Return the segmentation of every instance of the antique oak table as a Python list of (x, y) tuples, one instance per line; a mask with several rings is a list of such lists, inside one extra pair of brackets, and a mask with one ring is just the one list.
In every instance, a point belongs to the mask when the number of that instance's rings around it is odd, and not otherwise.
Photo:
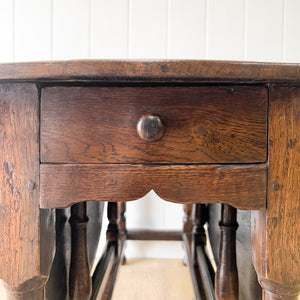
[[(238, 291), (235, 252), (236, 209), (251, 210), (252, 234), (252, 258), (262, 290), (263, 299), (300, 299), (300, 64), (285, 64), (203, 61), (69, 61), (65, 62), (9, 64), (0, 65), (1, 196), (0, 201), (0, 284), (8, 299), (44, 299), (46, 286), (55, 250), (54, 227), (54, 209), (71, 206), (72, 252), (69, 283), (71, 299), (90, 299), (92, 289), (102, 294), (101, 299), (108, 299), (126, 238), (147, 238), (148, 233), (126, 233), (123, 202), (140, 198), (152, 189), (165, 200), (185, 204), (186, 219), (183, 233), (195, 286), (201, 277), (207, 299), (237, 299)], [(85, 203), (92, 201), (109, 201), (108, 210), (107, 250), (98, 266), (92, 288), (87, 257), (86, 234), (87, 215)], [(222, 203), (220, 263), (214, 284), (210, 277), (211, 272), (201, 263), (205, 261), (203, 246), (205, 239), (203, 228), (208, 203)], [(153, 233), (154, 238), (178, 239), (178, 234)], [(191, 203), (195, 208), (195, 218), (191, 214)], [(110, 269), (111, 276), (105, 275), (105, 269)], [(196, 291), (197, 300), (202, 296)]]

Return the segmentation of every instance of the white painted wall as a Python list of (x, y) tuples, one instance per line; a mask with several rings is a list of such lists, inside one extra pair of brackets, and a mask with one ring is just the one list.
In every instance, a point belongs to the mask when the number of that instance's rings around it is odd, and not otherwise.
[(0, 0), (0, 31), (1, 37), (0, 62), (79, 59), (88, 58), (100, 59), (135, 58), (154, 58), (217, 59), (300, 62), (300, 0), (137, 0)]
[[(208, 59), (274, 61), (279, 62), (300, 62), (300, 0), (128, 0), (0, 0), (0, 62), (18, 62), (47, 60), (92, 59)], [(140, 201), (129, 203), (127, 212), (128, 228), (181, 228), (182, 218), (181, 206), (161, 201), (152, 194), (145, 197)], [(151, 243), (136, 246), (129, 246), (128, 256), (163, 256), (170, 257), (170, 248), (173, 256), (180, 255), (180, 249), (172, 244), (164, 247)]]

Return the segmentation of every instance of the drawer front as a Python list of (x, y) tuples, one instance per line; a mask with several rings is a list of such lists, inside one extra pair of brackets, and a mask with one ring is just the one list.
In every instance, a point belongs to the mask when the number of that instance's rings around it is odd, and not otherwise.
[[(58, 86), (42, 88), (41, 119), (41, 162), (58, 163), (160, 163), (173, 164), (196, 163), (242, 163), (265, 162), (267, 154), (267, 89), (263, 87), (247, 86), (186, 86), (122, 87), (97, 87), (93, 86), (69, 87)], [(164, 135), (156, 141), (147, 141), (141, 138), (137, 131), (137, 124), (141, 117), (148, 114), (152, 114), (159, 117), (164, 127)]]

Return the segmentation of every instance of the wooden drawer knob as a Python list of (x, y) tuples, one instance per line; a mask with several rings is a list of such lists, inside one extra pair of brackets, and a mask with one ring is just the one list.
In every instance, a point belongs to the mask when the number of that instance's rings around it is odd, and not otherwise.
[(137, 124), (137, 132), (141, 139), (148, 141), (154, 141), (158, 140), (164, 135), (165, 129), (165, 128), (161, 120), (157, 115), (148, 114), (141, 117)]

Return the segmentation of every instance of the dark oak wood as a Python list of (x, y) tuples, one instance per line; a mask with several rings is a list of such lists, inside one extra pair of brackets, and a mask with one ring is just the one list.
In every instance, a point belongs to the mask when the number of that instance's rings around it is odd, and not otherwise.
[[(195, 216), (193, 232), (193, 238), (192, 251), (192, 255), (194, 262), (195, 267), (199, 269), (201, 266), (197, 264), (197, 255), (196, 250), (198, 246), (203, 247), (205, 246), (206, 242), (206, 236), (204, 226), (207, 221), (207, 214), (208, 212), (205, 204), (196, 203), (195, 208)], [(198, 280), (200, 281), (200, 277)]]
[(92, 282), (93, 282), (92, 287), (93, 287), (92, 291), (91, 300), (95, 300), (102, 296), (105, 290), (105, 288), (109, 279), (114, 262), (116, 249), (116, 244), (112, 243), (108, 243), (104, 251), (98, 264), (97, 265), (93, 275)]
[(204, 249), (203, 245), (199, 245), (201, 246), (197, 246), (195, 250), (196, 258), (199, 268), (199, 272), (202, 280), (202, 284), (206, 298), (205, 300), (215, 300), (215, 295), (213, 282), (212, 281), (210, 272), (207, 264), (207, 260)]
[[(6, 64), (0, 66), (0, 107), (1, 111), (0, 130), (2, 138), (0, 155), (2, 172), (0, 208), (1, 212), (0, 225), (0, 285), (6, 292), (6, 299), (40, 300), (45, 297), (44, 288), (48, 278), (54, 251), (53, 210), (38, 209), (41, 191), (41, 207), (63, 207), (86, 200), (115, 201), (125, 201), (139, 198), (153, 188), (165, 199), (186, 204), (221, 202), (245, 209), (258, 210), (252, 212), (253, 259), (262, 288), (264, 300), (298, 300), (300, 292), (299, 187), (300, 78), (300, 64), (251, 63), (199, 61), (69, 61), (69, 62)], [(136, 131), (137, 119), (148, 113), (158, 113), (166, 127), (164, 137), (152, 143), (140, 140)], [(40, 143), (39, 126), (39, 115), (44, 119), (43, 111), (39, 114), (39, 88), (43, 97), (45, 92), (63, 90), (65, 97), (41, 99), (42, 104), (57, 106), (56, 110), (49, 107), (49, 125), (43, 124), (41, 130), (43, 136), (45, 125), (52, 126), (53, 132), (47, 132), (46, 146), (52, 145), (49, 157), (44, 156), (48, 150)], [(185, 233), (189, 249), (189, 263), (193, 265), (194, 283), (199, 286), (200, 271), (192, 253), (191, 246), (192, 234)], [(120, 256), (115, 256), (104, 292), (110, 296)], [(98, 113), (100, 101), (101, 118), (107, 117), (108, 121), (102, 124)], [(113, 242), (116, 249), (124, 236), (118, 235), (118, 241)], [(112, 135), (114, 139), (104, 139), (101, 147), (102, 133), (106, 136)], [(60, 163), (39, 167), (39, 162)], [(87, 110), (81, 102), (83, 98), (91, 108)], [(270, 97), (270, 110), (266, 109), (268, 93)], [(99, 96), (89, 91), (103, 91), (108, 90)], [(199, 121), (209, 121), (199, 128)], [(112, 120), (118, 125), (106, 126)], [(39, 175), (40, 169), (42, 183), (40, 191)], [(269, 132), (267, 132), (267, 112), (269, 121)], [(153, 89), (162, 92), (142, 92)], [(38, 157), (40, 145), (43, 157)], [(150, 163), (155, 165), (138, 165), (138, 163)], [(70, 106), (69, 114), (75, 113), (74, 118), (67, 115)], [(156, 106), (158, 111), (147, 111)], [(202, 295), (198, 288), (197, 300)], [(259, 162), (267, 164), (245, 165)], [(196, 163), (214, 164), (200, 166)], [(270, 141), (267, 150), (267, 135)], [(75, 165), (68, 166), (62, 163), (70, 163)], [(231, 165), (217, 165), (222, 162)], [(92, 162), (106, 165), (93, 165)], [(136, 165), (125, 165), (130, 162)]]
[(214, 290), (212, 282), (212, 278), (207, 258), (205, 253), (204, 246), (206, 242), (206, 237), (204, 227), (203, 227), (207, 220), (207, 210), (205, 205), (201, 204), (195, 204), (195, 224), (193, 233), (189, 232), (183, 232), (183, 239), (185, 250), (187, 257), (187, 261), (189, 268), (195, 292), (196, 300), (214, 300)]
[(98, 248), (99, 241), (101, 233), (104, 208), (104, 202), (92, 201), (88, 201), (87, 203), (86, 201), (87, 211), (87, 215), (89, 219), (87, 226), (87, 242), (88, 252), (89, 262), (90, 266), (93, 266), (95, 261), (98, 260), (97, 252)]
[[(126, 202), (118, 202), (118, 225), (121, 235), (122, 235), (127, 238), (128, 238), (127, 234), (126, 221), (126, 215), (125, 217), (126, 209)], [(125, 254), (122, 259), (122, 265), (125, 265), (126, 263), (126, 259)]]
[(236, 260), (236, 232), (238, 225), (236, 221), (237, 212), (235, 208), (225, 204), (222, 204), (222, 208), (221, 219), (219, 225), (221, 232), (220, 246), (219, 257), (219, 262), (218, 267), (215, 278), (215, 292), (217, 300), (238, 300), (239, 293), (238, 278), (238, 274)]
[(120, 236), (119, 243), (115, 247), (115, 254), (116, 252), (120, 253), (118, 255), (114, 255), (113, 263), (111, 269), (108, 274), (108, 277), (106, 283), (104, 287), (103, 294), (102, 294), (100, 299), (103, 300), (110, 300), (112, 296), (114, 285), (117, 277), (117, 273), (124, 256), (124, 248), (125, 240), (124, 236)]
[(204, 204), (197, 203), (195, 207), (195, 221), (193, 233), (194, 233), (194, 255), (196, 258), (196, 247), (200, 245), (202, 246), (206, 244), (206, 236), (204, 228), (204, 226), (208, 219), (208, 211), (206, 205)]
[(114, 202), (109, 202), (107, 205), (107, 217), (109, 222), (106, 234), (106, 237), (107, 241), (112, 241), (117, 242), (119, 238), (119, 234), (118, 217), (118, 203)]
[(208, 210), (206, 205), (198, 203), (195, 206), (195, 218), (193, 234), (194, 239), (193, 240), (193, 244), (192, 253), (194, 262), (194, 266), (195, 272), (199, 271), (198, 280), (198, 284), (204, 296), (205, 294), (205, 300), (214, 300), (214, 290), (211, 275), (207, 264), (208, 260), (206, 257), (204, 248), (206, 244), (207, 239), (204, 227), (208, 219)]
[(204, 203), (222, 202), (230, 204), (241, 209), (265, 210), (266, 192), (266, 165), (240, 165), (236, 166), (228, 165), (176, 165), (172, 166), (124, 165), (47, 165), (43, 164), (41, 168), (41, 207), (45, 208), (58, 207), (66, 207), (74, 203), (88, 200), (103, 201), (117, 201), (121, 202), (139, 199), (153, 189), (162, 198), (168, 201), (183, 203), (199, 202), (199, 196)]
[(183, 206), (184, 210), (183, 227), (183, 232), (187, 233), (192, 231), (194, 227), (193, 216), (192, 217), (193, 209), (193, 204), (184, 204)]
[(200, 280), (200, 275), (199, 271), (198, 266), (195, 262), (192, 246), (193, 242), (193, 235), (189, 233), (183, 233), (183, 239), (185, 250), (185, 252), (187, 256), (187, 261), (189, 268), (194, 289), (196, 300), (202, 300), (203, 295), (203, 291)]
[[(194, 205), (192, 204), (184, 204), (183, 207), (184, 212), (183, 223), (183, 233), (187, 233), (191, 234), (194, 228), (194, 220), (193, 209)], [(187, 256), (185, 256), (183, 260), (184, 265), (187, 265)], [(190, 249), (192, 249), (192, 245), (190, 245)], [(187, 240), (190, 241), (191, 241), (191, 239)]]
[[(71, 227), (68, 221), (70, 217), (70, 208), (65, 209), (56, 209), (55, 223), (56, 241), (56, 248), (55, 255), (46, 288), (46, 300), (69, 300), (69, 280), (68, 282), (70, 265), (71, 241)], [(87, 214), (89, 218), (89, 221), (87, 225), (87, 244), (89, 263), (92, 267), (94, 263), (98, 258), (96, 255), (102, 224), (102, 218), (104, 202), (88, 201), (90, 202), (86, 202), (87, 210)]]
[(68, 280), (68, 276), (70, 264), (70, 257), (67, 253), (71, 253), (71, 238), (70, 225), (68, 222), (69, 218), (69, 214), (70, 209), (55, 209), (55, 234), (56, 232), (55, 254), (52, 265), (50, 274), (46, 286), (46, 300), (55, 300), (60, 299), (64, 300), (69, 299), (68, 290), (69, 290), (68, 286), (69, 284)]
[(300, 82), (300, 64), (251, 62), (196, 60), (143, 61), (93, 60), (76, 60), (74, 61), (31, 63), (1, 64), (0, 71), (0, 80), (27, 81), (45, 81), (49, 82), (54, 81), (94, 80), (99, 81), (156, 81), (163, 82), (168, 81), (179, 82), (183, 81), (187, 82), (191, 81), (198, 82), (250, 82), (254, 83), (265, 82), (290, 82), (288, 83)]
[(88, 259), (87, 240), (87, 228), (88, 218), (86, 212), (86, 202), (75, 204), (71, 207), (71, 217), (69, 221), (71, 225), (71, 260), (70, 267), (69, 286), (69, 290), (70, 300), (89, 300), (91, 293), (92, 289), (89, 263)]
[(52, 210), (39, 210), (40, 185), (39, 177), (39, 105), (38, 92), (34, 84), (0, 84), (0, 173), (0, 214), (0, 285), (6, 291), (8, 299), (42, 299), (49, 274), (55, 250), (54, 217)]
[(127, 233), (126, 224), (126, 218), (125, 214), (126, 210), (126, 202), (119, 202), (118, 205), (118, 213), (119, 211), (118, 223), (119, 229), (125, 234)]
[[(251, 211), (241, 210), (237, 210), (237, 221), (239, 225), (238, 229), (236, 232), (236, 248), (237, 264), (239, 280), (239, 299), (244, 300), (261, 300), (262, 295), (261, 288), (258, 282), (256, 273), (252, 263), (251, 242)], [(209, 239), (217, 267), (219, 264), (220, 238), (221, 234), (219, 226), (219, 222), (221, 219), (221, 208), (222, 204), (208, 204), (209, 211), (208, 228)]]
[[(41, 161), (48, 163), (177, 163), (242, 163), (265, 162), (267, 154), (267, 89), (263, 87), (232, 86), (214, 87), (199, 87), (195, 86), (183, 87), (178, 86), (174, 87), (163, 86), (161, 87), (50, 87), (42, 90), (41, 126)], [(151, 142), (142, 140), (137, 133), (136, 127), (140, 118), (149, 113), (159, 115), (166, 129), (163, 137), (157, 141)]]
[[(126, 236), (122, 234), (118, 236), (118, 241), (114, 240), (107, 240), (106, 246), (101, 258), (96, 267), (93, 276), (92, 280), (93, 284), (91, 299), (89, 300), (94, 300), (98, 299), (105, 300), (109, 300), (111, 299), (115, 281), (117, 276), (118, 269), (121, 263), (124, 259), (124, 248), (126, 240)], [(114, 215), (115, 207), (113, 206), (110, 210), (110, 214)]]
[(182, 232), (174, 231), (163, 231), (143, 230), (129, 230), (127, 234), (127, 239), (130, 240), (156, 240), (173, 241), (177, 240), (178, 241), (182, 240)]
[(253, 260), (259, 279), (263, 289), (263, 300), (269, 300), (279, 299), (288, 300), (295, 300), (300, 298), (300, 224), (299, 220), (300, 212), (300, 102), (300, 87), (291, 88), (275, 86), (270, 89), (269, 147), (268, 195), (267, 204), (267, 211), (261, 212), (252, 212), (252, 226)]

